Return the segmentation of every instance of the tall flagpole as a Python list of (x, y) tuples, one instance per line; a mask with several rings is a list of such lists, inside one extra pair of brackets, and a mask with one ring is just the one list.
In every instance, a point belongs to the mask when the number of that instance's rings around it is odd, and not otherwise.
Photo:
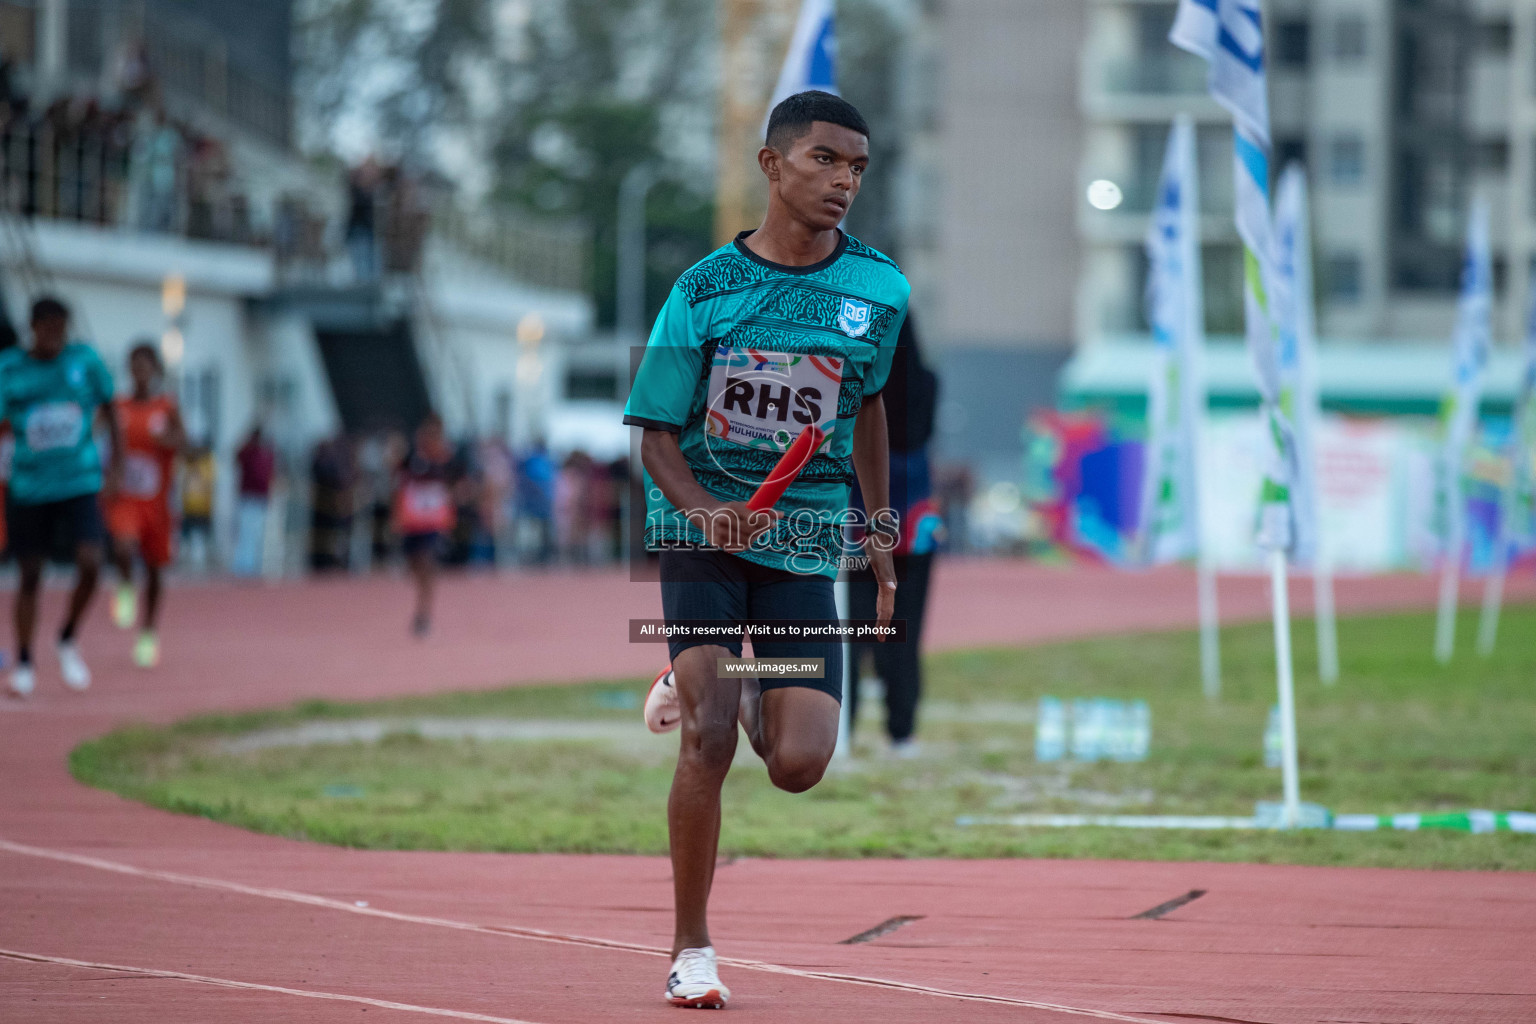
[(1272, 612), (1277, 656), (1277, 685), (1282, 707), (1283, 744), (1293, 755), (1284, 759), (1285, 825), (1299, 825), (1300, 809), (1296, 759), (1295, 719), (1290, 674), (1290, 637), (1286, 591), (1287, 554), (1295, 544), (1295, 514), (1292, 491), (1296, 465), (1295, 438), (1282, 398), (1281, 371), (1271, 294), (1275, 279), (1272, 223), (1269, 204), (1269, 122), (1261, 0), (1181, 0), (1169, 40), (1209, 62), (1208, 86), (1214, 98), (1234, 116), (1235, 221), (1243, 245), (1245, 332), (1259, 390), (1266, 445), (1256, 541), (1269, 555), (1273, 592)]
[(1188, 478), (1192, 487), (1188, 499), (1195, 543), (1202, 690), (1208, 699), (1216, 699), (1221, 693), (1219, 614), (1216, 572), (1205, 527), (1203, 459), (1206, 415), (1208, 406), (1204, 360), (1205, 355), (1203, 269), (1200, 245), (1198, 160), (1193, 119), (1185, 112), (1175, 118), (1184, 151), (1182, 158), (1189, 194), (1180, 207), (1180, 240), (1185, 292), (1183, 345), (1184, 367), (1179, 384), (1186, 392), (1180, 405), (1189, 417), (1190, 444)]
[(1319, 676), (1324, 685), (1332, 685), (1338, 678), (1337, 632), (1335, 618), (1331, 552), (1322, 525), (1317, 446), (1318, 427), (1321, 419), (1316, 330), (1312, 291), (1310, 213), (1305, 170), (1294, 162), (1281, 173), (1275, 211), (1276, 304), (1280, 323), (1280, 366), (1294, 416), (1296, 455), (1294, 494), (1296, 537), (1292, 555), (1300, 565), (1311, 565), (1314, 594), (1314, 610)]
[(1202, 423), (1206, 404), (1203, 371), (1203, 295), (1199, 240), (1199, 191), (1193, 118), (1181, 113), (1172, 125), (1145, 243), (1149, 269), (1146, 312), (1154, 343), (1153, 371), (1148, 382), (1146, 451), (1134, 560), (1147, 566), (1191, 558), (1196, 560), (1203, 690), (1210, 699), (1218, 696), (1220, 687), (1215, 577), (1202, 529), (1200, 470)]

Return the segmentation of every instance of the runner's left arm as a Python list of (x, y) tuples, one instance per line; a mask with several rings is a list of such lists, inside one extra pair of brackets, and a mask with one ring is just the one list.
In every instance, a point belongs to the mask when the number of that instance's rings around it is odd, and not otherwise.
[[(877, 594), (877, 622), (884, 627), (892, 619), (897, 584), (891, 551), (895, 547), (881, 527), (889, 530), (896, 517), (889, 507), (889, 459), (887, 427), (883, 396), (877, 393), (864, 399), (854, 425), (852, 459), (869, 518), (866, 528), (865, 550), (870, 560), (870, 567), (880, 585)], [(886, 638), (881, 634), (876, 640), (883, 642)]]
[(901, 327), (906, 317), (906, 302), (902, 301), (895, 317), (885, 326), (874, 360), (865, 376), (862, 403), (854, 425), (852, 457), (867, 515), (864, 545), (871, 569), (879, 584), (877, 592), (877, 621), (882, 626), (888, 624), (893, 614), (897, 583), (892, 555), (897, 539), (889, 536), (893, 527), (899, 531), (899, 524), (889, 502), (889, 444), (883, 392), (890, 379)]

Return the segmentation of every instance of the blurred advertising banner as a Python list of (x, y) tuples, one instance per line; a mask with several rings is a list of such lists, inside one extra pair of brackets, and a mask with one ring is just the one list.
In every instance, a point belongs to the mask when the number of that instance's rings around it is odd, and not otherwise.
[[(1318, 420), (1316, 436), (1318, 516), (1340, 572), (1355, 573), (1427, 570), (1435, 563), (1440, 546), (1436, 516), (1437, 463), (1443, 441), (1438, 423), (1432, 418), (1356, 418), (1325, 414)], [(1025, 489), (1038, 542), (1076, 557), (1130, 567), (1138, 524), (1145, 452), (1140, 423), (1120, 425), (1094, 413), (1049, 413), (1033, 420), (1032, 462)], [(1263, 572), (1266, 552), (1255, 543), (1256, 494), (1267, 439), (1256, 411), (1211, 415), (1202, 440), (1202, 517), (1210, 554), (1220, 571)], [(1510, 470), (1499, 454), (1507, 445), (1508, 420), (1493, 420), (1480, 429), (1467, 460), (1465, 513), (1469, 569), (1480, 573), (1490, 568), (1499, 521), (1501, 485)], [(1530, 546), (1516, 556), (1517, 562), (1533, 560)]]
[[(1433, 518), (1435, 433), (1432, 421), (1419, 424), (1388, 420), (1354, 420), (1324, 415), (1315, 425), (1317, 511), (1321, 530), (1329, 537), (1336, 567), (1343, 572), (1378, 572), (1419, 567), (1433, 544)], [(1224, 416), (1210, 419), (1203, 456), (1208, 478), (1206, 519), (1212, 556), (1222, 570), (1263, 570), (1265, 554), (1252, 542), (1253, 490), (1259, 479), (1257, 456), (1267, 443), (1257, 416)]]

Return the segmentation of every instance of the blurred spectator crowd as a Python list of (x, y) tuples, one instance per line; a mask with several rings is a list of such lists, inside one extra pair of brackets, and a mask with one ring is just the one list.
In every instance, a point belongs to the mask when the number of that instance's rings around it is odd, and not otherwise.
[(113, 65), (109, 86), (99, 91), (76, 91), (40, 104), (21, 87), (11, 65), (0, 57), (0, 203), (6, 212), (240, 244), (271, 246), (281, 272), (311, 276), (328, 272), (332, 254), (345, 247), (354, 280), (374, 281), (383, 273), (411, 273), (417, 269), (430, 220), (427, 202), (442, 183), (369, 158), (345, 175), (346, 202), (328, 203), (321, 194), (286, 190), (264, 208), (257, 208), (241, 179), (254, 169), (237, 167), (228, 141), (170, 113), (142, 45), (129, 46)]
[[(579, 449), (557, 459), (541, 441), (517, 452), (499, 437), (479, 437), (456, 441), (452, 493), (457, 516), (441, 558), (445, 564), (459, 566), (600, 565), (619, 561), (625, 555), (623, 526), (631, 479), (627, 457), (604, 462)], [(361, 436), (339, 435), (316, 443), (309, 456), (304, 493), (308, 508), (305, 561), (312, 571), (371, 571), (398, 561), (399, 541), (391, 514), (409, 441), (401, 432), (377, 432)], [(251, 471), (244, 449), (238, 467), (242, 503), (271, 494), (272, 469)], [(240, 526), (234, 547), (239, 561)]]

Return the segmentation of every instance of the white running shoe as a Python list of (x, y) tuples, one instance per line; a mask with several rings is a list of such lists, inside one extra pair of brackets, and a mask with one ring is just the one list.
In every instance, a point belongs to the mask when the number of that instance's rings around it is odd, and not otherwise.
[(135, 589), (131, 583), (125, 582), (119, 584), (114, 593), (111, 610), (113, 622), (119, 629), (128, 630), (134, 626), (137, 616), (137, 597)]
[(730, 991), (719, 981), (716, 954), (713, 947), (683, 949), (674, 962), (668, 979), (665, 996), (671, 1004), (678, 1007), (723, 1009), (730, 998)]
[(29, 663), (18, 663), (11, 672), (9, 682), (9, 693), (14, 697), (24, 699), (30, 696), (35, 688), (35, 672), (33, 666)]
[(135, 665), (142, 669), (148, 669), (156, 667), (159, 663), (160, 651), (157, 634), (151, 630), (141, 631), (133, 650), (133, 660)]
[(73, 690), (82, 691), (91, 685), (91, 673), (76, 645), (73, 641), (61, 641), (57, 648), (62, 678), (66, 685)]
[(659, 734), (671, 731), (679, 727), (681, 719), (680, 703), (675, 684), (675, 677), (670, 663), (654, 678), (644, 704), (644, 719), (651, 732)]

